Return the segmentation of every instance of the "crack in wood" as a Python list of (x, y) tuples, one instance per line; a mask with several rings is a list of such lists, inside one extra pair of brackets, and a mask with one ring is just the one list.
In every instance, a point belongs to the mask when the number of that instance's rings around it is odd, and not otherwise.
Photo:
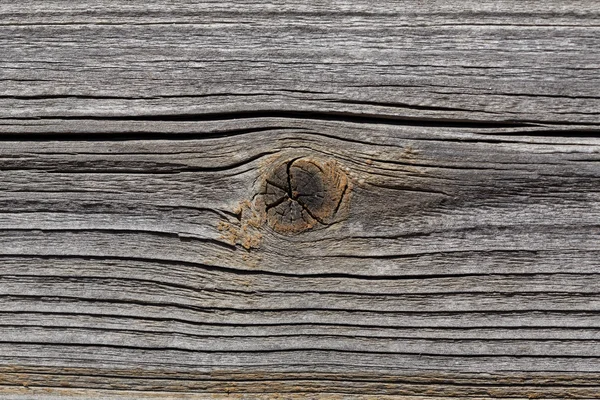
[(278, 233), (298, 233), (314, 228), (317, 224), (326, 227), (342, 219), (342, 211), (346, 211), (351, 187), (348, 178), (338, 165), (331, 160), (319, 160), (307, 157), (296, 157), (278, 165), (268, 173), (260, 192), (264, 200), (267, 223)]

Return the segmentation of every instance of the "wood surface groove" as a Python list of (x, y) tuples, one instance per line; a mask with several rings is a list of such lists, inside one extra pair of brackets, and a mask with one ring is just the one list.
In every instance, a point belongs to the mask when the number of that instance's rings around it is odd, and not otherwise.
[[(600, 398), (600, 34), (600, 10), (596, 1), (417, 1), (253, 2), (182, 1), (170, 4), (153, 0), (111, 1), (4, 1), (0, 6), (0, 390), (4, 399), (272, 399), (527, 399)], [(293, 224), (296, 207), (309, 216), (301, 229)]]

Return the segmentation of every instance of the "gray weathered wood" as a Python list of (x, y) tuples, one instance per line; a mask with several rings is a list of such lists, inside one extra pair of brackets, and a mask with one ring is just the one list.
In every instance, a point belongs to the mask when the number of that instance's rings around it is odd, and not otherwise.
[[(8, 399), (41, 398), (204, 398), (240, 396), (407, 398), (600, 398), (600, 8), (596, 1), (520, 1), (372, 2), (368, 1), (255, 3), (251, 2), (61, 1), (2, 2), (0, 13), (0, 397)], [(267, 223), (260, 193), (263, 182), (278, 164), (299, 157), (331, 161), (350, 180), (347, 209), (329, 223), (299, 233), (280, 232)]]

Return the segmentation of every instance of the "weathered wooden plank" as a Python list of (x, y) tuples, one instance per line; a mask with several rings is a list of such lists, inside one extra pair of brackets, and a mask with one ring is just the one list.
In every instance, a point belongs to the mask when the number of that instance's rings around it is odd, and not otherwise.
[(4, 88), (0, 106), (11, 116), (22, 118), (73, 118), (171, 114), (188, 115), (238, 111), (283, 110), (421, 118), (502, 121), (597, 123), (598, 119), (597, 71), (599, 56), (597, 29), (599, 11), (595, 1), (558, 1), (547, 4), (516, 2), (418, 2), (342, 2), (330, 6), (281, 2), (275, 6), (242, 1), (233, 4), (184, 2), (169, 6), (153, 1), (134, 1), (121, 8), (108, 1), (71, 3), (63, 1), (45, 2), (29, 1), (5, 5), (0, 9), (4, 59), (2, 63)]
[(517, 2), (370, 2), (355, 0), (333, 4), (200, 3), (31, 1), (0, 4), (0, 292), (0, 393), (2, 398), (209, 398), (218, 397), (352, 398), (599, 398), (600, 388), (600, 96), (599, 9), (595, 1)]

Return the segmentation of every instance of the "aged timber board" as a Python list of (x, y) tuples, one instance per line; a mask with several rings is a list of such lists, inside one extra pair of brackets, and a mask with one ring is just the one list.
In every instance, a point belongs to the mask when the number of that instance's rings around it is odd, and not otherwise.
[(6, 1), (0, 7), (0, 399), (128, 398), (410, 398), (600, 398), (600, 4), (596, 1), (353, 1), (305, 2)]

